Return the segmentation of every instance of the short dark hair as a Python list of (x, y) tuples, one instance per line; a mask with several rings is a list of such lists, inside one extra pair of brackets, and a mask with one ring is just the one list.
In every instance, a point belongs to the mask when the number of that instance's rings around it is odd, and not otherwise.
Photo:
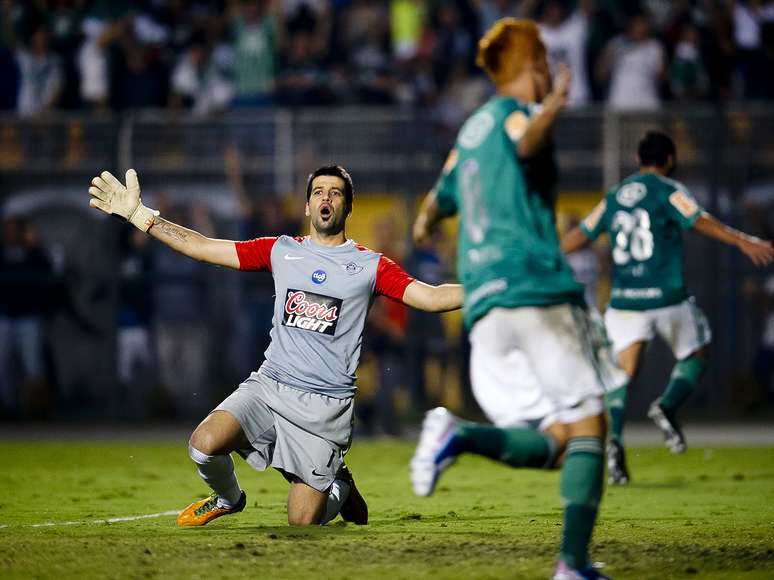
[(670, 155), (676, 160), (676, 149), (673, 141), (667, 134), (657, 131), (649, 131), (642, 140), (638, 143), (638, 155), (641, 166), (651, 166), (660, 167), (665, 166)]
[(345, 184), (345, 202), (349, 211), (352, 207), (354, 195), (354, 188), (351, 176), (342, 166), (336, 164), (332, 164), (319, 167), (309, 174), (307, 183), (306, 194), (307, 203), (310, 198), (312, 190), (312, 183), (315, 178), (321, 176), (333, 176), (341, 178)]

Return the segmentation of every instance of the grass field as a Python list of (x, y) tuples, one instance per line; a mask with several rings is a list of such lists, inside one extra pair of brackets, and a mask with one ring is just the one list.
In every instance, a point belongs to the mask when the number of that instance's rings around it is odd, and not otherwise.
[[(547, 578), (553, 565), (560, 529), (557, 473), (508, 469), (483, 459), (465, 457), (443, 477), (436, 495), (429, 499), (415, 498), (410, 491), (406, 466), (413, 449), (410, 443), (356, 441), (348, 461), (370, 506), (370, 524), (362, 528), (337, 522), (321, 528), (288, 528), (285, 524), (285, 482), (276, 472), (256, 473), (237, 459), (239, 478), (248, 495), (248, 509), (202, 528), (177, 529), (172, 515), (111, 523), (97, 520), (159, 513), (177, 509), (206, 494), (187, 456), (184, 441), (173, 443), (40, 443), (0, 442), (0, 559), (0, 578)], [(774, 578), (774, 448), (761, 447), (741, 449), (692, 449), (683, 457), (670, 456), (663, 448), (632, 449), (630, 462), (635, 480), (628, 488), (608, 488), (594, 540), (594, 559), (605, 563), (605, 571), (616, 578)], [(45, 522), (58, 525), (32, 527)]]

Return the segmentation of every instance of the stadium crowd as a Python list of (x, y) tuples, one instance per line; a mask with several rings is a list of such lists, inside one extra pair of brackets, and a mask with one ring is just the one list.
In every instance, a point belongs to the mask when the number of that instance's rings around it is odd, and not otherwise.
[(121, 110), (148, 107), (185, 108), (204, 115), (228, 108), (244, 107), (358, 104), (396, 104), (432, 108), (452, 126), (487, 93), (486, 83), (474, 63), (476, 40), (497, 19), (504, 16), (531, 17), (539, 22), (552, 65), (565, 61), (574, 73), (570, 105), (604, 102), (618, 109), (657, 109), (663, 101), (773, 99), (774, 80), (769, 72), (774, 69), (774, 3), (769, 0), (389, 0), (3, 0), (0, 4), (0, 108), (30, 117), (52, 109)]

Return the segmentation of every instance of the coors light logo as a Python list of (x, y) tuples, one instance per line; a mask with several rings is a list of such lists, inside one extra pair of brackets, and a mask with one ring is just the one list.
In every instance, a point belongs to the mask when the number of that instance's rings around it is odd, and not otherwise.
[(293, 327), (333, 336), (335, 332), (342, 303), (340, 299), (295, 289), (288, 289), (283, 311), (283, 326)]

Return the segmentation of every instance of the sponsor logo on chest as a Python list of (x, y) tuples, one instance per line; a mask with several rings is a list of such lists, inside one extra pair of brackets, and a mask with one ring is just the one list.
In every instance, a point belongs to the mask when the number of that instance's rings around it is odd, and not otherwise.
[(625, 185), (616, 193), (616, 198), (618, 203), (626, 207), (633, 207), (647, 195), (647, 188), (644, 184), (637, 182), (633, 182)]
[(342, 304), (342, 299), (327, 296), (297, 289), (288, 289), (283, 309), (283, 326), (298, 328), (304, 330), (334, 336), (339, 317)]

